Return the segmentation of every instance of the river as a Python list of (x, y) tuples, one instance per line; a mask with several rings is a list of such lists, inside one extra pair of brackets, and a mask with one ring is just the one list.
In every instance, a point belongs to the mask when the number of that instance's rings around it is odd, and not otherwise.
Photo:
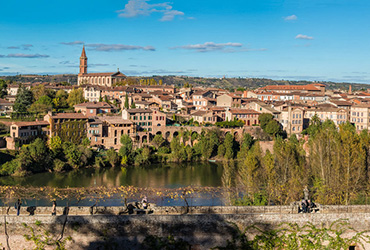
[[(205, 163), (169, 164), (155, 164), (143, 167), (113, 168), (104, 168), (100, 169), (90, 168), (63, 173), (44, 173), (36, 174), (24, 177), (0, 177), (0, 185), (12, 185), (40, 187), (46, 186), (60, 188), (69, 187), (95, 187), (102, 186), (107, 187), (132, 186), (142, 188), (148, 187), (153, 188), (175, 188), (191, 186), (196, 187), (222, 187), (222, 180), (223, 169), (222, 164), (212, 163)], [(193, 205), (222, 205), (222, 200), (218, 198), (204, 196), (199, 198), (188, 200)], [(182, 200), (163, 199), (160, 201), (156, 201), (157, 205), (184, 205)], [(100, 202), (100, 205), (122, 205), (122, 200), (111, 199)], [(40, 200), (38, 201), (25, 201), (30, 205), (43, 205), (49, 202)], [(89, 202), (83, 202), (79, 205), (89, 205)]]

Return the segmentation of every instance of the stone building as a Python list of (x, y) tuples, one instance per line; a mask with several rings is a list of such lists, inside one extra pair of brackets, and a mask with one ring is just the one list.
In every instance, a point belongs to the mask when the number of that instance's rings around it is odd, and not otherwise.
[(200, 124), (204, 124), (209, 123), (214, 124), (217, 122), (223, 121), (222, 120), (222, 118), (217, 115), (212, 111), (206, 111), (200, 110), (191, 114), (191, 118), (193, 118), (193, 120), (198, 122)]
[(102, 86), (106, 86), (110, 87), (114, 84), (118, 82), (126, 80), (126, 76), (119, 71), (115, 72), (101, 73), (87, 73), (87, 69), (88, 65), (87, 62), (87, 58), (85, 50), (83, 46), (82, 53), (80, 59), (80, 71), (78, 75), (78, 85), (84, 85), (86, 84)]
[(258, 118), (260, 114), (259, 112), (249, 109), (230, 109), (225, 111), (226, 120), (231, 121), (232, 121), (236, 118), (237, 120), (241, 120), (245, 122), (245, 126), (250, 126), (259, 124), (259, 120)]
[(122, 118), (125, 119), (133, 121), (136, 125), (137, 126), (137, 130), (142, 130), (150, 132), (155, 131), (157, 127), (165, 127), (166, 125), (166, 114), (157, 110), (145, 109), (123, 109), (122, 112)]
[(283, 127), (283, 128), (287, 133), (288, 134), (301, 134), (304, 128), (304, 111), (303, 107), (297, 107), (285, 106), (280, 110), (281, 112), (279, 115), (279, 121)]
[(1, 98), (0, 99), (0, 113), (9, 113), (13, 112), (13, 109), (14, 103)]
[(86, 115), (79, 113), (61, 113), (53, 114), (50, 112), (44, 116), (44, 121), (46, 121), (50, 124), (49, 131), (49, 136), (58, 136), (64, 141), (69, 141), (73, 143), (77, 144), (81, 143), (82, 139), (86, 137), (86, 130), (88, 119)]
[(10, 136), (6, 138), (7, 145), (7, 149), (14, 150), (18, 147), (20, 147), (24, 144), (27, 144), (33, 141), (35, 138), (45, 136), (49, 136), (50, 134), (49, 126), (49, 122), (45, 121), (32, 121), (28, 122), (13, 122), (10, 126)]
[(241, 106), (241, 96), (239, 96), (232, 94), (224, 94), (222, 95), (217, 97), (217, 106), (220, 107), (238, 108), (242, 107)]
[(74, 106), (75, 112), (79, 112), (87, 116), (88, 117), (96, 116), (99, 114), (105, 114), (112, 113), (116, 108), (112, 105), (106, 102), (88, 102), (86, 103), (82, 103), (75, 105)]
[(97, 147), (103, 146), (105, 149), (113, 148), (117, 150), (121, 147), (120, 139), (122, 135), (129, 135), (134, 141), (136, 133), (136, 127), (134, 123), (129, 120), (123, 119), (119, 116), (105, 116), (100, 118), (95, 117), (89, 118), (87, 125), (87, 136), (91, 142), (91, 145)]
[(360, 131), (364, 129), (369, 129), (370, 127), (370, 104), (361, 104), (357, 105), (353, 105), (351, 108), (350, 115), (351, 113), (351, 120), (350, 120), (355, 126), (357, 131)]

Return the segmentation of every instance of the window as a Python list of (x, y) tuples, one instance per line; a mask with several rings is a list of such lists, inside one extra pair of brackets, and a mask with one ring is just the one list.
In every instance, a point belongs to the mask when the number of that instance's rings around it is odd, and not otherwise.
[(90, 111), (91, 115), (93, 112), (92, 108)]

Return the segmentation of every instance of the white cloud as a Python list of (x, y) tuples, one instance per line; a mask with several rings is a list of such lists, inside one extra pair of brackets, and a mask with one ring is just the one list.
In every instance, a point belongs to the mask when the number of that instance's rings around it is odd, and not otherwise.
[(45, 58), (49, 57), (49, 55), (33, 54), (25, 54), (19, 53), (17, 54), (9, 54), (5, 57), (12, 58)]
[(292, 16), (288, 16), (284, 17), (284, 20), (287, 21), (293, 21), (298, 19), (299, 18), (295, 15), (290, 15)]
[(304, 34), (299, 34), (294, 38), (296, 39), (311, 40), (315, 39), (311, 36), (303, 35)]
[(167, 2), (155, 4), (151, 4), (147, 3), (151, 0), (128, 0), (130, 1), (126, 4), (124, 9), (116, 11), (119, 13), (119, 17), (132, 18), (132, 17), (143, 16), (148, 16), (152, 14), (153, 13), (160, 13), (163, 15), (160, 21), (171, 21), (177, 16), (182, 16), (185, 14), (182, 12), (177, 10), (173, 10), (173, 8), (170, 3)]
[(219, 44), (212, 42), (206, 42), (203, 44), (199, 44), (187, 45), (175, 47), (171, 48), (173, 49), (177, 49), (177, 48), (190, 50), (194, 50), (198, 52), (220, 51), (225, 51), (226, 49), (235, 48), (235, 47), (239, 48), (243, 46), (243, 44), (239, 43), (231, 43), (233, 42), (225, 43), (217, 43)]
[(72, 42), (61, 42), (61, 44), (66, 45), (80, 45), (85, 43), (82, 41), (74, 41)]
[(114, 51), (135, 50), (154, 51), (155, 51), (155, 48), (152, 46), (144, 46), (146, 47), (140, 46), (129, 45), (119, 44), (86, 44), (86, 47), (90, 47), (94, 50), (99, 51), (103, 51), (107, 52)]
[(32, 47), (34, 46), (31, 44), (24, 44), (20, 46), (10, 46), (6, 48), (9, 49), (17, 49), (30, 50), (31, 46)]
[(220, 51), (225, 53), (242, 52), (262, 51), (266, 51), (268, 49), (264, 48), (256, 48), (258, 49), (252, 48), (245, 48), (242, 43), (232, 43), (234, 42), (222, 43), (206, 42), (203, 44), (195, 44), (180, 46), (170, 48), (173, 49), (180, 49), (193, 50), (197, 52), (205, 52)]

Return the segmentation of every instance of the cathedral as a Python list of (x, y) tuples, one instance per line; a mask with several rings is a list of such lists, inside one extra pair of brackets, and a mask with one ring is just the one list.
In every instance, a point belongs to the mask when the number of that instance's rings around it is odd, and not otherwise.
[(122, 81), (126, 79), (126, 75), (123, 74), (119, 71), (115, 72), (99, 73), (87, 73), (87, 58), (84, 46), (83, 45), (82, 53), (80, 59), (80, 71), (78, 75), (78, 85), (91, 85), (106, 86), (111, 87), (114, 83)]

